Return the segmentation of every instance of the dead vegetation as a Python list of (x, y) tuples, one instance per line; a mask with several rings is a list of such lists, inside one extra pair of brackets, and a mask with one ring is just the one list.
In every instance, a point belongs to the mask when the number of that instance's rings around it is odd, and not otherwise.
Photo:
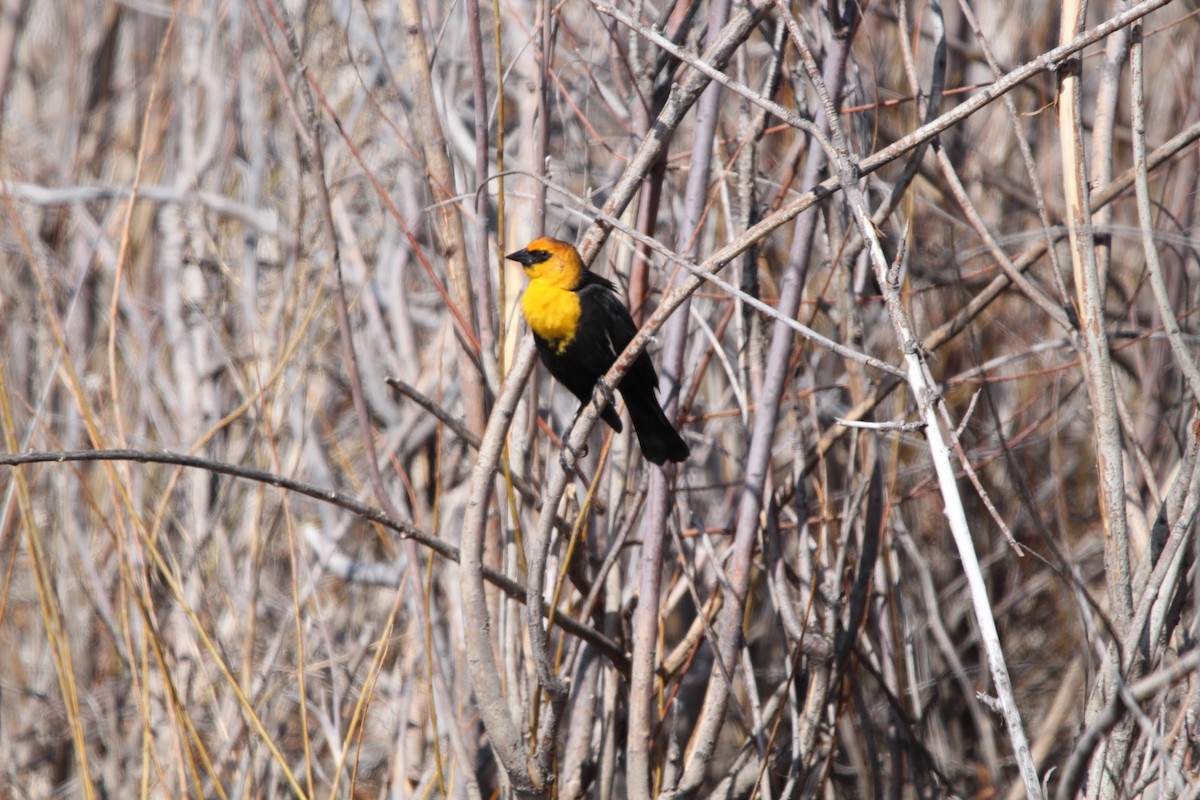
[[(1197, 797), (1200, 776), (1195, 517), (1200, 497), (1197, 345), (1200, 76), (1195, 3), (1167, 3), (1017, 4), (551, 3), (9, 0), (0, 24), (0, 432), (0, 797), (1021, 797)], [(627, 294), (693, 457), (667, 473), (646, 465), (626, 434), (614, 437), (537, 371), (515, 304), (525, 280), (501, 257), (543, 232), (571, 241)], [(568, 474), (559, 461), (565, 438), (591, 450)]]

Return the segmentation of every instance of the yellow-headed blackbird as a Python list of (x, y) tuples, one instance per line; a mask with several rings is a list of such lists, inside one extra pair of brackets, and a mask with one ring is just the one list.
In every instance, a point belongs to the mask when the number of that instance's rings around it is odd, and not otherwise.
[[(542, 361), (554, 377), (586, 405), (596, 386), (637, 332), (632, 317), (618, 297), (614, 285), (585, 268), (576, 249), (570, 244), (546, 236), (505, 257), (522, 265), (530, 281), (522, 300), (523, 313), (534, 335)], [(648, 355), (642, 352), (617, 386), (625, 401), (645, 458), (656, 464), (685, 461), (690, 450), (666, 416), (657, 399), (658, 377)], [(622, 430), (622, 422), (611, 403), (602, 410), (602, 419), (618, 433)]]

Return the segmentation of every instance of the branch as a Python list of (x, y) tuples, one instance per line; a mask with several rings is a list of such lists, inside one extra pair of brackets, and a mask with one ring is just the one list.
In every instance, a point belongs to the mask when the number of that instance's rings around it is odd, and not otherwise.
[[(198, 469), (264, 484), (305, 496), (350, 512), (363, 519), (389, 529), (455, 563), (460, 563), (460, 550), (452, 544), (346, 494), (260, 469), (189, 455), (165, 451), (156, 452), (131, 449), (36, 452), (17, 454), (0, 453), (0, 467), (15, 467), (28, 464), (120, 461), (164, 464)], [(553, 622), (565, 631), (586, 641), (605, 654), (621, 672), (628, 674), (629, 662), (623, 649), (606, 636), (568, 616), (558, 614)], [(339, 573), (345, 580), (384, 586), (398, 586), (394, 569), (358, 566), (349, 563)], [(510, 597), (522, 603), (526, 600), (525, 588), (502, 573), (484, 567), (482, 577)]]

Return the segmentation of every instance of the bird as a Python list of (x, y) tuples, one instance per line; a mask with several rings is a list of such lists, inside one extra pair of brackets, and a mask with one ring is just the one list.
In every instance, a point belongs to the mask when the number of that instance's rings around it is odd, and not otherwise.
[[(533, 334), (541, 360), (553, 377), (581, 401), (580, 413), (593, 396), (600, 381), (638, 331), (614, 284), (587, 269), (573, 244), (550, 237), (541, 237), (505, 257), (521, 265), (530, 281), (521, 300), (523, 314)], [(624, 400), (645, 458), (656, 465), (686, 461), (691, 451), (677, 432), (657, 399), (658, 377), (648, 354), (642, 351), (617, 386)], [(611, 401), (611, 390), (606, 390), (608, 401), (600, 416), (615, 432), (622, 432), (623, 425)]]

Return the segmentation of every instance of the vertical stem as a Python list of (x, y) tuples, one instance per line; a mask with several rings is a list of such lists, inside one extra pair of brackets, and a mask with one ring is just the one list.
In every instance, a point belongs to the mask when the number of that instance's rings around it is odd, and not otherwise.
[[(1113, 142), (1122, 71), (1126, 59), (1130, 41), (1129, 28), (1123, 28), (1106, 39), (1104, 57), (1100, 66), (1100, 80), (1096, 92), (1095, 112), (1092, 124), (1092, 153), (1091, 174), (1097, 185), (1108, 185), (1112, 179), (1114, 150)], [(1114, 212), (1110, 206), (1095, 212), (1092, 222), (1102, 233), (1096, 240), (1096, 256), (1099, 281), (1102, 291), (1106, 287), (1111, 255), (1111, 234), (1108, 229)], [(1128, 10), (1130, 0), (1115, 0), (1116, 12)]]
[[(461, 220), (457, 209), (454, 173), (446, 149), (442, 124), (435, 105), (429, 57), (422, 22), (421, 7), (418, 0), (400, 0), (399, 7), (405, 30), (406, 71), (410, 79), (412, 92), (411, 131), (420, 148), (432, 197), (432, 221), (437, 252), (444, 261), (449, 275), (455, 303), (469, 331), (477, 337), (478, 331), (471, 288), (472, 276), (467, 261), (467, 253)], [(471, 430), (482, 431), (485, 423), (483, 383), (464, 375), (461, 384), (465, 415)], [(468, 343), (460, 338), (460, 345), (468, 357), (466, 364), (480, 355), (473, 352)]]
[[(1074, 57), (1062, 66), (1059, 91), (1059, 128), (1063, 167), (1064, 194), (1078, 309), (1081, 322), (1082, 356), (1092, 410), (1096, 446), (1100, 509), (1105, 530), (1106, 550), (1105, 561), (1111, 607), (1117, 631), (1125, 632), (1132, 610), (1128, 532), (1124, 502), (1123, 460), (1110, 353), (1105, 332), (1104, 299), (1095, 254), (1095, 239), (1088, 193), (1087, 167), (1083, 156), (1084, 134), (1080, 99), (1082, 58)], [(1068, 42), (1082, 27), (1082, 14), (1077, 0), (1071, 0), (1063, 8), (1061, 39)]]
[[(465, 659), (482, 719), (493, 749), (518, 795), (538, 796), (544, 780), (527, 757), (520, 733), (506, 704), (490, 633), (490, 619), (483, 579), (484, 530), (493, 482), (505, 437), (517, 404), (536, 359), (536, 351), (531, 337), (527, 336), (498, 397), (480, 446), (478, 458), (472, 474), (471, 491), (464, 517), (460, 548), (461, 598), (464, 619)], [(553, 516), (555, 508), (548, 504), (545, 514)]]
[[(1122, 443), (1109, 348), (1105, 331), (1104, 292), (1099, 272), (1088, 192), (1087, 167), (1083, 157), (1084, 135), (1081, 102), (1082, 59), (1076, 56), (1062, 66), (1059, 91), (1059, 128), (1063, 167), (1064, 195), (1082, 343), (1080, 354), (1090, 402), (1096, 451), (1099, 501), (1105, 544), (1105, 569), (1110, 613), (1118, 638), (1127, 634), (1133, 613), (1132, 580), (1125, 502)], [(1103, 756), (1092, 763), (1089, 778), (1089, 797), (1115, 797), (1115, 775), (1124, 773), (1132, 729), (1132, 719), (1127, 718), (1117, 725), (1103, 748)], [(1087, 716), (1089, 721), (1104, 708), (1105, 700), (1122, 678), (1118, 673), (1119, 657), (1111, 652), (1102, 675), (1090, 700)], [(1068, 2), (1063, 9), (1061, 39), (1070, 39), (1082, 24), (1083, 13), (1077, 2)]]
[[(724, 720), (731, 689), (724, 676), (732, 671), (739, 641), (746, 596), (764, 498), (769, 492), (769, 471), (779, 409), (788, 378), (794, 330), (781, 322), (775, 322), (767, 356), (762, 395), (759, 399), (746, 462), (746, 471), (740, 498), (732, 557), (726, 573), (733, 591), (727, 599), (717, 626), (719, 641), (714, 644), (718, 659), (725, 668), (713, 671), (677, 794), (686, 796), (696, 791), (702, 784)], [(784, 317), (795, 317), (801, 300), (819, 214), (815, 207), (810, 207), (797, 218), (791, 254), (785, 271), (777, 309)], [(841, 87), (849, 52), (849, 39), (835, 38), (826, 55), (825, 76), (827, 85)], [(815, 186), (827, 161), (824, 149), (810, 142), (802, 186)], [(828, 129), (829, 121), (824, 109), (819, 109), (815, 123), (823, 131)]]
[[(1082, 58), (1075, 56), (1061, 66), (1058, 100), (1058, 122), (1063, 169), (1064, 196), (1080, 328), (1080, 356), (1090, 403), (1096, 453), (1099, 502), (1105, 545), (1105, 569), (1109, 609), (1118, 638), (1126, 636), (1133, 613), (1132, 582), (1125, 500), (1122, 443), (1111, 364), (1105, 328), (1104, 291), (1099, 272), (1088, 192), (1088, 175), (1084, 155), (1084, 134), (1081, 103)], [(1112, 768), (1123, 774), (1131, 735), (1131, 720), (1125, 719), (1103, 745), (1103, 755), (1093, 761), (1089, 775), (1089, 797), (1115, 797), (1116, 788)], [(1086, 717), (1089, 722), (1102, 711), (1118, 680), (1120, 657), (1111, 651), (1089, 701)], [(1070, 40), (1083, 24), (1083, 11), (1078, 0), (1063, 5), (1060, 40)]]
[(489, 386), (497, 390), (499, 382), (497, 359), (495, 317), (490, 276), (489, 239), (491, 216), (487, 189), (490, 158), (487, 87), (481, 31), (479, 0), (468, 0), (464, 8), (468, 21), (468, 35), (471, 57), (472, 96), (474, 108), (475, 164), (475, 227), (474, 256), (470, 265), (470, 283), (474, 291), (475, 308), (478, 314), (478, 332), (482, 362)]
[[(671, 482), (675, 469), (652, 466), (646, 512), (642, 526), (643, 545), (640, 564), (639, 601), (634, 617), (633, 662), (631, 678), (630, 715), (627, 753), (629, 768), (629, 787), (632, 797), (648, 797), (652, 787), (649, 762), (655, 677), (654, 668), (657, 641), (661, 575), (666, 529), (672, 501)], [(719, 113), (721, 86), (711, 83), (703, 92), (697, 106), (692, 152), (683, 213), (676, 250), (688, 258), (695, 253), (707, 197), (713, 145)], [(673, 418), (679, 393), (687, 340), (689, 297), (667, 321), (660, 379), (663, 404), (669, 418)], [(715, 39), (728, 20), (729, 0), (716, 0), (709, 7), (708, 38)], [(681, 270), (676, 270), (671, 285), (672, 289), (680, 287), (688, 275)]]

